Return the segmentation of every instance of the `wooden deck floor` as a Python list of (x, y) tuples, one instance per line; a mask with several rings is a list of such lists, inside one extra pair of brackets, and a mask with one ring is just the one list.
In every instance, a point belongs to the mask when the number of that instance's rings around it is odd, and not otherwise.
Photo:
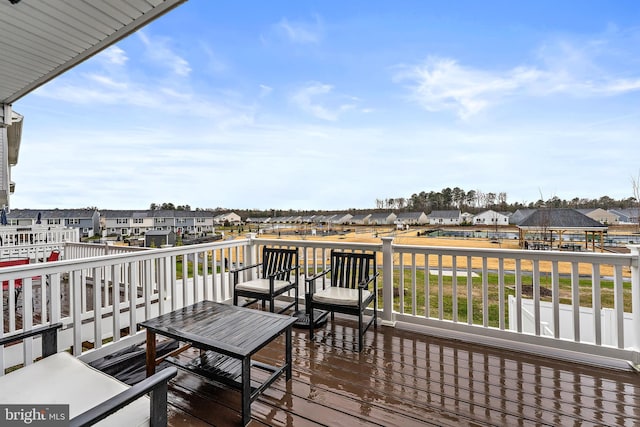
[[(384, 327), (368, 332), (365, 349), (359, 354), (352, 351), (354, 322), (337, 318), (335, 323), (319, 328), (315, 342), (309, 342), (306, 329), (294, 329), (293, 378), (288, 384), (282, 377), (252, 404), (252, 426), (343, 426), (366, 425), (397, 426), (495, 426), (640, 425), (640, 375), (560, 362), (425, 336)], [(238, 392), (226, 390), (193, 375), (180, 372), (170, 385), (169, 408), (170, 426), (221, 426), (240, 425), (240, 396)], [(257, 359), (276, 364), (284, 346), (281, 339), (259, 352)]]
[[(282, 377), (252, 404), (252, 426), (346, 426), (369, 425), (394, 426), (541, 426), (600, 426), (604, 425), (631, 426), (640, 425), (640, 374), (601, 369), (441, 339), (385, 327), (368, 331), (362, 353), (355, 353), (354, 320), (336, 318), (335, 322), (319, 328), (314, 342), (309, 341), (307, 330), (293, 328), (293, 379), (287, 383)], [(240, 426), (240, 394), (181, 371), (170, 384), (169, 407), (169, 425), (174, 426)], [(284, 341), (280, 338), (257, 354), (257, 359), (272, 364), (280, 364)], [(39, 304), (38, 294), (33, 303)]]

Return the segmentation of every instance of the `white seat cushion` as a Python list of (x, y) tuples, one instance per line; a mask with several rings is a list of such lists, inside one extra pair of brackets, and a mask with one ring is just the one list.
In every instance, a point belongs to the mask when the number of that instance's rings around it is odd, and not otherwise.
[[(329, 287), (325, 289), (317, 292), (313, 296), (313, 300), (321, 303), (343, 305), (354, 306), (358, 306), (358, 290), (354, 289), (337, 287)], [(371, 295), (370, 291), (363, 289), (362, 296), (363, 301), (367, 299)]]
[[(269, 279), (256, 279), (237, 284), (236, 289), (264, 293), (269, 293), (269, 289), (270, 283)], [(286, 286), (290, 285), (289, 281), (278, 280), (274, 280), (274, 290), (279, 290)]]
[[(106, 374), (88, 365), (66, 352), (61, 352), (40, 360), (32, 364), (16, 370), (0, 378), (0, 401), (4, 404), (69, 404), (69, 416), (72, 418), (105, 401), (123, 391), (127, 390), (129, 386)], [(150, 402), (148, 396), (144, 396), (95, 425), (100, 426), (138, 426), (149, 425), (150, 413)]]

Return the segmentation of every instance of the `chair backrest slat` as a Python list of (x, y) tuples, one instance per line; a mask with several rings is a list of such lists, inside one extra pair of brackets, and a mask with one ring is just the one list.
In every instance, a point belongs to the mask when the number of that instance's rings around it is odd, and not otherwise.
[(375, 273), (376, 269), (376, 261), (375, 254), (363, 253), (358, 253), (340, 252), (332, 251), (331, 256), (331, 286), (356, 289), (361, 282), (366, 278)]
[(272, 274), (279, 271), (287, 270), (277, 275), (275, 279), (289, 281), (291, 274), (291, 268), (298, 264), (298, 254), (297, 249), (269, 248), (265, 246), (262, 253), (262, 278), (266, 278)]

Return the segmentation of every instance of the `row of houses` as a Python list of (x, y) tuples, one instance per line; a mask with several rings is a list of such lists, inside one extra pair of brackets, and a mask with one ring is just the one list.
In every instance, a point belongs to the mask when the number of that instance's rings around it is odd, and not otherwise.
[[(391, 212), (379, 213), (369, 213), (352, 215), (347, 213), (324, 215), (295, 216), (260, 218), (247, 218), (246, 223), (263, 224), (319, 224), (342, 225), (391, 225), (395, 224), (400, 226), (415, 225), (438, 225), (442, 226), (455, 225), (488, 225), (495, 226), (518, 225), (538, 209), (521, 209), (514, 212), (500, 212), (492, 210), (487, 210), (474, 215), (460, 210), (439, 210), (426, 214), (422, 212), (409, 212), (395, 213)], [(598, 209), (575, 209), (580, 213), (605, 225), (638, 224), (638, 209), (608, 210)]]
[[(340, 225), (396, 225), (400, 226), (431, 225), (445, 226), (466, 224), (499, 226), (508, 225), (518, 225), (537, 210), (535, 209), (520, 209), (513, 213), (486, 210), (475, 215), (457, 210), (437, 210), (427, 214), (423, 212), (379, 213), (357, 214), (341, 213), (320, 215), (249, 218), (243, 219), (234, 212), (221, 213), (209, 211), (157, 210), (108, 210), (86, 209), (55, 209), (51, 210), (13, 209), (6, 216), (7, 224), (19, 227), (28, 227), (37, 224), (78, 228), (82, 237), (89, 237), (102, 234), (124, 236), (146, 234), (150, 230), (172, 231), (179, 235), (190, 234), (196, 235), (213, 233), (216, 227), (229, 224), (234, 225), (246, 223), (251, 224), (317, 224)], [(638, 224), (638, 209), (608, 210), (598, 209), (578, 209), (577, 211), (605, 225)]]
[(161, 231), (171, 231), (181, 235), (186, 234), (206, 234), (214, 232), (216, 226), (227, 224), (238, 224), (242, 222), (240, 216), (232, 212), (222, 214), (210, 211), (154, 210), (107, 210), (85, 209), (58, 209), (48, 210), (14, 209), (6, 214), (7, 225), (19, 227), (28, 227), (38, 224), (52, 226), (62, 226), (79, 229), (81, 236), (86, 237), (99, 236), (103, 234), (121, 236), (142, 235), (152, 230)]

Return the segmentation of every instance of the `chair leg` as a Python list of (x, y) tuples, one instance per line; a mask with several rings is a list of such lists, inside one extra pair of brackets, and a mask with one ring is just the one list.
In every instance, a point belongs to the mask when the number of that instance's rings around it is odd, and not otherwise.
[(361, 310), (359, 314), (358, 327), (358, 352), (361, 352), (363, 347), (363, 334), (364, 336), (363, 327), (363, 315)]
[(307, 312), (308, 312), (309, 320), (309, 326), (308, 324), (309, 330), (309, 336), (310, 340), (313, 340), (314, 336), (314, 325), (315, 321), (314, 316), (314, 310), (313, 308), (309, 303), (307, 298), (307, 303), (305, 304)]

